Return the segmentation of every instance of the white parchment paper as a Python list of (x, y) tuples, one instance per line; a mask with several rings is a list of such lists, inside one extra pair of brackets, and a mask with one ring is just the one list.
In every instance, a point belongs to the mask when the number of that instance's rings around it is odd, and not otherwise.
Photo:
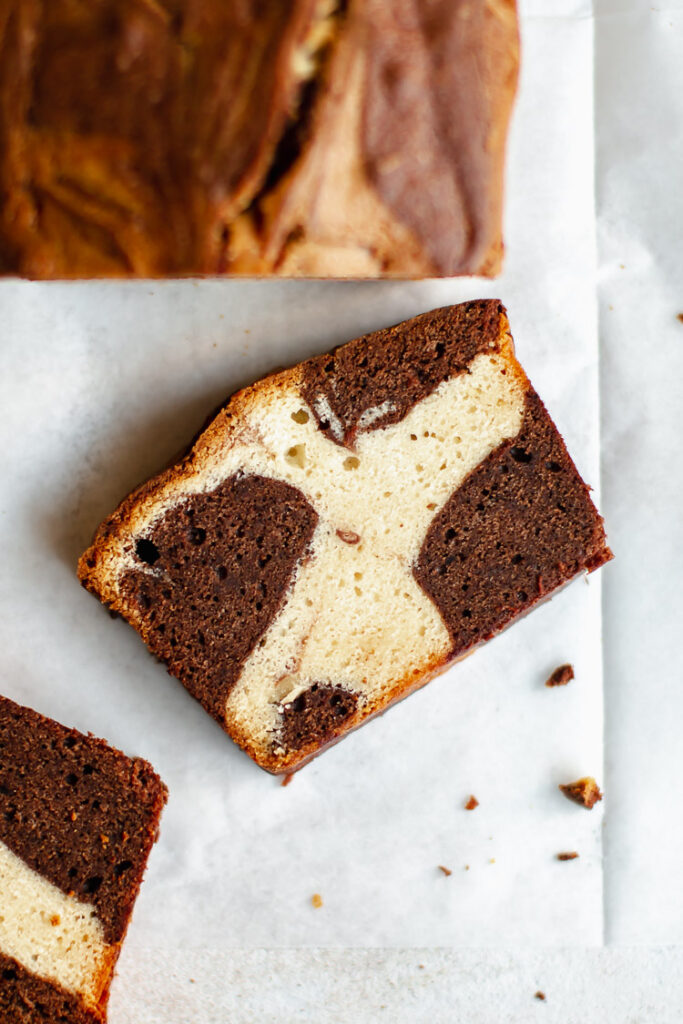
[[(683, 270), (683, 1), (649, 4), (631, 0), (599, 0), (596, 24), (597, 193), (600, 258), (599, 292), (600, 301), (604, 507), (617, 557), (605, 579), (605, 646), (609, 809), (606, 836), (606, 934), (609, 941), (632, 944), (683, 943), (683, 750), (680, 742), (683, 719), (683, 657), (681, 650), (683, 563), (683, 468), (680, 455), (683, 400)], [(674, 988), (683, 992), (682, 970), (674, 980)]]
[[(643, 155), (653, 108), (636, 102), (663, 67), (657, 99), (673, 122), (682, 113), (671, 97), (682, 76), (673, 59), (681, 14), (609, 2), (594, 20), (590, 0), (529, 0), (523, 7), (523, 74), (512, 134), (508, 180), (506, 270), (498, 282), (334, 283), (215, 282), (40, 284), (0, 281), (1, 390), (3, 470), (0, 487), (2, 692), (153, 761), (172, 794), (111, 995), (113, 1024), (273, 1020), (364, 1020), (315, 1004), (314, 990), (329, 973), (315, 949), (340, 947), (333, 969), (355, 981), (381, 974), (383, 1003), (398, 1021), (460, 1018), (398, 1014), (408, 982), (383, 947), (429, 948), (440, 967), (429, 983), (454, 1008), (458, 992), (442, 981), (457, 961), (445, 946), (594, 946), (603, 942), (602, 804), (589, 814), (561, 799), (556, 784), (581, 774), (603, 775), (601, 579), (605, 579), (608, 681), (618, 712), (608, 705), (609, 789), (616, 799), (607, 821), (607, 918), (611, 939), (633, 941), (645, 920), (644, 941), (680, 941), (681, 901), (672, 850), (656, 898), (651, 874), (641, 877), (651, 845), (645, 829), (663, 831), (664, 809), (643, 780), (643, 763), (655, 755), (660, 778), (676, 754), (680, 672), (671, 644), (658, 664), (668, 676), (648, 683), (673, 709), (665, 723), (650, 700), (632, 699), (656, 641), (672, 629), (638, 632), (632, 573), (637, 573), (651, 626), (656, 607), (645, 545), (623, 560), (635, 524), (646, 527), (649, 507), (643, 499), (635, 520), (628, 511), (632, 488), (654, 495), (665, 469), (651, 451), (675, 453), (672, 429), (681, 395), (663, 356), (651, 384), (664, 404), (633, 401), (641, 380), (643, 334), (654, 330), (650, 318), (630, 319), (645, 294), (657, 296), (656, 333), (675, 347), (675, 290), (681, 260), (662, 266), (647, 226), (668, 178), (663, 160), (680, 159), (679, 135), (657, 118), (660, 146)], [(600, 360), (609, 529), (616, 524), (618, 562), (572, 586), (454, 670), (319, 758), (284, 789), (241, 754), (185, 691), (150, 658), (132, 629), (111, 619), (75, 582), (74, 564), (96, 524), (132, 486), (153, 472), (186, 442), (212, 407), (235, 388), (265, 372), (435, 305), (496, 294), (508, 305), (519, 355), (599, 500)], [(675, 603), (677, 505), (675, 491), (655, 507), (665, 541), (661, 559), (673, 567), (666, 599)], [(594, 32), (599, 58), (613, 70), (598, 77), (598, 180), (601, 268), (596, 269), (592, 67)], [(553, 692), (542, 685), (549, 671), (564, 660), (574, 662), (576, 682)], [(629, 227), (644, 193), (642, 178), (657, 181), (635, 232)], [(492, 953), (477, 978), (500, 977), (500, 963)], [(675, 249), (675, 215), (657, 227)], [(644, 432), (637, 474), (631, 473), (634, 438)], [(557, 851), (579, 850), (580, 859), (559, 864)], [(194, 996), (190, 970), (199, 975), (204, 997)], [(475, 812), (462, 810), (471, 792), (481, 801)], [(270, 973), (280, 995), (267, 1002)], [(322, 894), (323, 908), (310, 906), (313, 892)], [(253, 992), (261, 970), (266, 994)], [(597, 297), (603, 344), (597, 343)], [(630, 104), (618, 102), (626, 81)]]

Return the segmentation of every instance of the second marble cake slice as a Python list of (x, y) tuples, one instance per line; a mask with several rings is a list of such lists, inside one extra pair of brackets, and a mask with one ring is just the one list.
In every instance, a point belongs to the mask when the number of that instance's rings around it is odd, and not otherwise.
[(128, 757), (99, 740), (71, 729), (0, 696), (0, 1021), (4, 1024), (99, 1024), (105, 1020), (109, 988), (167, 795), (166, 787), (146, 761)]
[(579, 573), (595, 569), (611, 557), (600, 519), (555, 427), (515, 358), (505, 311), (498, 301), (485, 300), (437, 310), (355, 340), (337, 350), (265, 379), (233, 396), (180, 462), (133, 492), (101, 526), (78, 568), (82, 583), (135, 626), (151, 650), (261, 766), (276, 773), (291, 770), (352, 728), (421, 685)]

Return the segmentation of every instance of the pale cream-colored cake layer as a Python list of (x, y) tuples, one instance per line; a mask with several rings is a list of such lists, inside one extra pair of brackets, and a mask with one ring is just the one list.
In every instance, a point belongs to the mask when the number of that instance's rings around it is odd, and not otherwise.
[(98, 1005), (104, 984), (108, 980), (115, 951), (105, 942), (103, 928), (92, 906), (64, 893), (45, 878), (33, 870), (0, 841), (0, 952), (12, 958), (32, 974), (56, 984), (69, 993), (79, 996), (87, 1007), (94, 1008)]

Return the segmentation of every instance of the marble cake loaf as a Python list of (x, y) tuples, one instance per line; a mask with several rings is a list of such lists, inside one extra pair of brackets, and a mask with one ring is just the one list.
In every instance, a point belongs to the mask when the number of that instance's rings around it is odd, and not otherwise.
[(81, 582), (136, 627), (150, 649), (261, 766), (273, 772), (291, 771), (341, 735), (421, 685), (583, 570), (592, 571), (611, 557), (599, 517), (554, 425), (515, 358), (504, 309), (496, 300), (485, 300), (439, 309), (361, 338), (234, 394), (181, 461), (132, 493), (100, 527), (78, 566)]
[(145, 760), (130, 758), (97, 739), (66, 727), (0, 696), (0, 1020), (5, 1024), (97, 1024), (104, 1021), (111, 980), (167, 794), (165, 786)]
[(517, 81), (518, 33), (515, 0), (170, 0), (75, 2), (71, 0), (4, 0), (0, 9), (0, 273), (42, 278), (222, 274), (345, 277), (493, 275), (500, 269), (503, 160), (509, 116)]

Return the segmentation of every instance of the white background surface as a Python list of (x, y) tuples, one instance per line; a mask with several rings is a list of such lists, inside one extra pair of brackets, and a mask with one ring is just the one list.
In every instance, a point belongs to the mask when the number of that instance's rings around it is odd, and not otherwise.
[[(680, 182), (683, 163), (683, 4), (658, 11), (643, 3), (608, 3), (570, 2), (528, 1), (523, 25), (524, 67), (510, 153), (506, 271), (499, 281), (343, 284), (209, 282), (45, 285), (0, 281), (4, 470), (0, 501), (3, 692), (152, 760), (171, 788), (171, 798), (113, 989), (112, 1024), (212, 1024), (219, 1021), (680, 1021), (683, 1017), (682, 960), (677, 950), (596, 950), (601, 943), (675, 944), (683, 941), (680, 730), (683, 672), (677, 645), (681, 608), (683, 487), (675, 436), (683, 394), (683, 269)], [(555, 417), (582, 472), (597, 487), (602, 426), (603, 511), (617, 560), (585, 585), (580, 581), (461, 666), (317, 760), (283, 789), (235, 749), (203, 711), (149, 658), (131, 629), (110, 619), (74, 582), (74, 563), (94, 527), (124, 493), (181, 447), (211, 408), (235, 387), (270, 369), (436, 304), (498, 294), (508, 305), (520, 358)], [(565, 802), (555, 789), (559, 780), (603, 772), (600, 624), (600, 584), (604, 589), (606, 801), (590, 814)], [(542, 687), (550, 668), (573, 660), (578, 680), (560, 691)], [(595, 95), (597, 152), (593, 158), (593, 34), (598, 66)], [(580, 849), (581, 859), (561, 865), (553, 856), (560, 849)], [(474, 813), (461, 810), (470, 791), (482, 802)], [(571, 952), (540, 952), (538, 946), (574, 946)], [(309, 905), (315, 891), (323, 894), (324, 908)]]

